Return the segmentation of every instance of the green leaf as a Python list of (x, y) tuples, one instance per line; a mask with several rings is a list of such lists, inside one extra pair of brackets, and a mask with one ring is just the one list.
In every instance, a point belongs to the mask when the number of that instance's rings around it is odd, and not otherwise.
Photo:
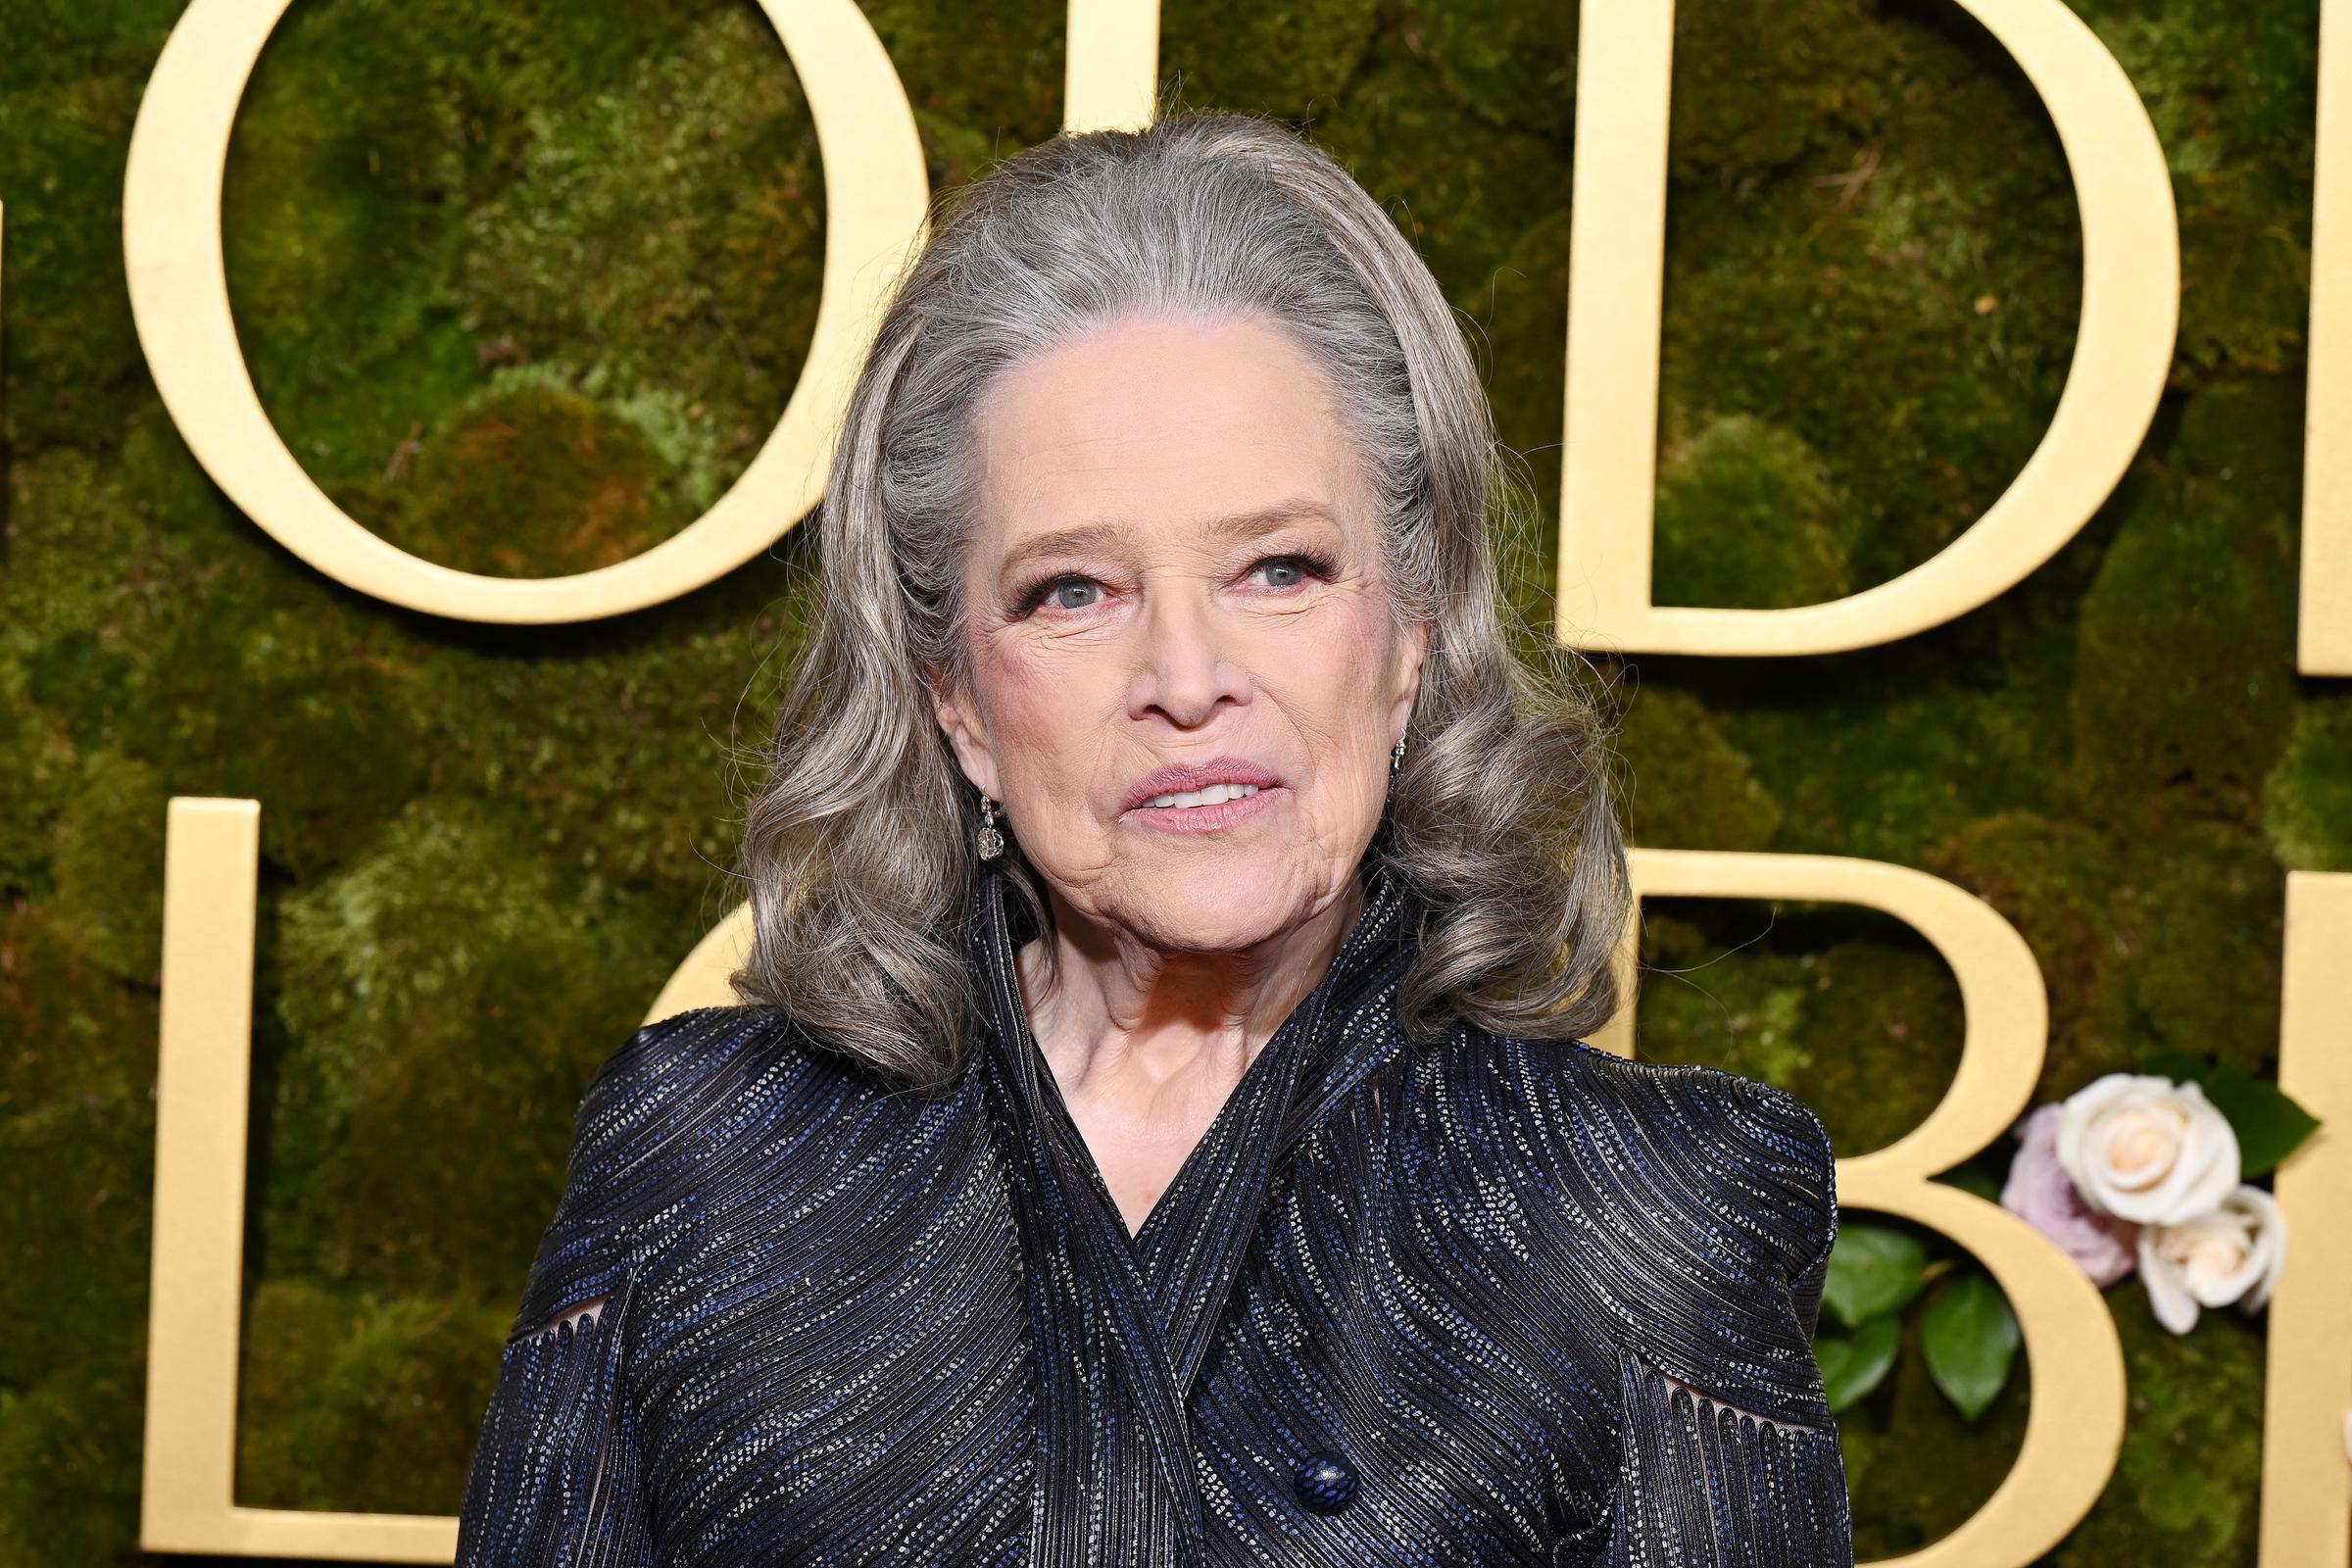
[(2230, 1124), (2240, 1146), (2241, 1177), (2247, 1179), (2271, 1171), (2320, 1125), (2319, 1121), (2271, 1080), (2261, 1078), (2234, 1064), (2221, 1064), (2200, 1079), (2201, 1089)]
[(1922, 1348), (1932, 1379), (1966, 1418), (1973, 1420), (1989, 1405), (2007, 1380), (2021, 1338), (2019, 1326), (2005, 1298), (1985, 1274), (1972, 1271), (1958, 1279), (1930, 1304), (1922, 1326)]
[(1851, 1336), (1825, 1336), (1815, 1341), (1814, 1353), (1822, 1371), (1828, 1403), (1834, 1413), (1865, 1397), (1882, 1382), (1893, 1364), (1899, 1338), (1899, 1320), (1891, 1314), (1873, 1319)]
[(1925, 1245), (1910, 1233), (1882, 1226), (1840, 1224), (1837, 1235), (1824, 1287), (1824, 1303), (1842, 1326), (1855, 1330), (1871, 1319), (1899, 1308), (1917, 1296), (1924, 1285)]

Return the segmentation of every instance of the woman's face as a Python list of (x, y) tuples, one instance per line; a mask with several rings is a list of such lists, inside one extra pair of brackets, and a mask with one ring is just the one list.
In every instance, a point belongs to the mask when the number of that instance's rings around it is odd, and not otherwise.
[(1280, 331), (1250, 319), (1207, 325), (1139, 315), (1097, 329), (1015, 368), (998, 383), (978, 418), (982, 504), (965, 564), (971, 680), (937, 707), (966, 777), (999, 803), (1027, 858), (1061, 900), (1087, 917), (1162, 950), (1231, 952), (1274, 937), (1342, 899), (1384, 808), (1390, 750), (1407, 727), (1427, 628), (1396, 623), (1385, 594), (1378, 521), (1317, 370)]

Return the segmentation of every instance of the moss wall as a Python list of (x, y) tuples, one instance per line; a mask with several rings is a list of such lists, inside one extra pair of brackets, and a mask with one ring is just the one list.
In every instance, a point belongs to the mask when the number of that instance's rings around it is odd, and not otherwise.
[[(0, 198), (6, 198), (6, 519), (0, 538), (0, 1560), (79, 1566), (135, 1559), (165, 799), (250, 795), (264, 802), (249, 1313), (239, 1490), (251, 1504), (450, 1511), (523, 1267), (553, 1203), (577, 1093), (725, 901), (738, 748), (756, 739), (806, 619), (804, 540), (674, 605), (580, 628), (500, 629), (414, 616), (321, 579), (222, 501), (166, 419), (138, 353), (122, 281), (120, 189), (138, 96), (182, 0), (0, 0)], [(2050, 1095), (2166, 1046), (2273, 1066), (2284, 870), (2352, 868), (2352, 698), (2291, 668), (2316, 34), (2313, 0), (2074, 0), (2137, 84), (2170, 157), (2184, 233), (2183, 329), (2163, 415), (2127, 480), (2076, 542), (1997, 603), (1897, 647), (1802, 661), (1643, 660), (1620, 672), (1636, 837), (1644, 844), (1871, 856), (1934, 870), (1984, 895), (2026, 933), (2050, 979)], [(811, 323), (824, 236), (821, 170), (803, 96), (778, 43), (748, 0), (304, 0), (270, 42), (237, 125), (224, 219), (231, 289), (256, 383), (300, 459), (343, 507), (393, 541), (453, 566), (540, 575), (619, 560), (679, 529), (735, 478), (792, 389)], [(2079, 306), (2080, 230), (2055, 133), (2020, 74), (1955, 5), (1919, 0), (1684, 0), (1679, 23), (1662, 419), (1659, 599), (1766, 607), (1860, 590), (1927, 558), (1995, 499), (2034, 445), (2058, 398)], [(1303, 119), (1405, 222), (1477, 335), (1502, 421), (1547, 507), (1556, 496), (1576, 15), (1551, 0), (1167, 0), (1163, 64), (1189, 100)], [(1916, 939), (1856, 911), (1690, 903), (1653, 911), (1645, 1044), (1781, 1080), (1820, 1104), (1846, 1154), (1887, 1142), (1931, 1104), (1957, 1050), (1956, 989)], [(2227, 1312), (2174, 1340), (2131, 1286), (2114, 1293), (2134, 1381), (2132, 1432), (2111, 1493), (2053, 1563), (2250, 1563), (2258, 1468), (2260, 1328)], [(1060, 1), (866, 0), (908, 88), (940, 185), (1058, 126)], [(1911, 1359), (1846, 1422), (1867, 1556), (1932, 1540), (1990, 1491), (2018, 1441), (2026, 1387), (1964, 1427)], [(1554, 552), (1547, 521), (1512, 545), (1515, 594), (1540, 614)]]

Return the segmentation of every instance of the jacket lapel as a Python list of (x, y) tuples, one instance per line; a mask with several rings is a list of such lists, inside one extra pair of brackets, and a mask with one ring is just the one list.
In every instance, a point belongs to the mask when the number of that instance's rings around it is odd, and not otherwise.
[(1116, 1561), (1148, 1568), (1190, 1568), (1200, 1561), (1202, 1519), (1190, 1444), (1150, 1293), (1136, 1273), (1108, 1193), (1068, 1117), (1048, 1112), (1059, 1105), (1021, 1003), (1002, 881), (985, 870), (975, 900), (973, 955), (983, 1015), (987, 1100), (1007, 1151), (1037, 1355), (1039, 1439), (1028, 1561), (1040, 1568), (1086, 1568)]
[(1332, 1071), (1366, 1066), (1392, 1044), (1392, 1029), (1352, 1030), (1340, 1026), (1361, 1019), (1366, 980), (1388, 968), (1404, 902), (1386, 880), (1375, 880), (1361, 913), (1324, 978), (1269, 1040), (1136, 1239), (1139, 1270), (1152, 1284), (1180, 1397), (1188, 1396), (1214, 1339), (1226, 1298), (1255, 1238), (1271, 1179), (1292, 1140), (1284, 1136), (1298, 1111)]

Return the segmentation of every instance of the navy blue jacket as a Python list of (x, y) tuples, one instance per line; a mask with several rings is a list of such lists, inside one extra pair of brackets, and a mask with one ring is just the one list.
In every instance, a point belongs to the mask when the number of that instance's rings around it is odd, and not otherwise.
[(614, 1054), (584, 1097), (564, 1196), (532, 1269), (475, 1455), (461, 1525), (460, 1565), (819, 1564), (1219, 1565), (1848, 1568), (1853, 1554), (1840, 1450), (1809, 1346), (1837, 1218), (1833, 1153), (1819, 1119), (1788, 1093), (1714, 1068), (1631, 1062), (1579, 1042), (1502, 1038), (1463, 1024), (1414, 1044), (1396, 1026), (1396, 988), (1418, 941), (1420, 905), (1384, 877), (1319, 986), (1266, 1044), (1137, 1235), (1130, 1236), (1029, 1032), (1011, 957), (1029, 932), (996, 876), (976, 883), (967, 942), (983, 1013), (965, 1071), (936, 1096), (892, 1087), (765, 1006), (706, 1007), (645, 1026)]

